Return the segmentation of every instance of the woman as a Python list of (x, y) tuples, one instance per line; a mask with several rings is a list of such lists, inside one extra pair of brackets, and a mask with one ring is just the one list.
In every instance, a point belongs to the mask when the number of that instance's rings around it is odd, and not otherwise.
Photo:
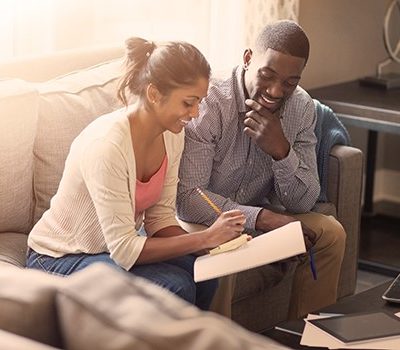
[[(60, 275), (68, 275), (98, 261), (104, 262), (126, 270), (135, 275), (143, 277), (167, 289), (203, 309), (208, 309), (217, 285), (216, 279), (195, 284), (193, 278), (193, 265), (196, 255), (236, 237), (243, 231), (244, 215), (237, 210), (224, 213), (206, 230), (188, 234), (180, 227), (175, 218), (175, 206), (178, 169), (184, 141), (183, 127), (193, 118), (197, 116), (200, 102), (207, 92), (211, 68), (203, 55), (191, 44), (180, 42), (172, 42), (160, 45), (138, 38), (127, 39), (127, 70), (121, 81), (118, 95), (127, 108), (100, 117), (87, 126), (72, 143), (58, 191), (52, 199), (50, 208), (36, 224), (29, 236), (28, 243), (29, 248), (27, 266)], [(128, 93), (136, 97), (136, 102), (128, 106)]]

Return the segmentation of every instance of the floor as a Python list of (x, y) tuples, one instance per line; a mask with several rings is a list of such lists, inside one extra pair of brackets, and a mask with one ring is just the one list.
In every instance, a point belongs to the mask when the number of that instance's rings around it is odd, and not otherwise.
[(360, 246), (360, 260), (363, 262), (370, 262), (370, 270), (376, 272), (392, 276), (397, 275), (400, 271), (400, 218), (383, 215), (375, 215), (371, 217), (363, 217), (361, 223)]
[(360, 243), (359, 266), (356, 292), (361, 292), (385, 281), (390, 280), (400, 272), (400, 218), (382, 215), (376, 215), (372, 217), (363, 217), (361, 225)]
[(356, 288), (355, 293), (359, 293), (389, 280), (391, 280), (394, 278), (388, 276), (368, 271), (362, 270), (359, 269), (358, 271)]

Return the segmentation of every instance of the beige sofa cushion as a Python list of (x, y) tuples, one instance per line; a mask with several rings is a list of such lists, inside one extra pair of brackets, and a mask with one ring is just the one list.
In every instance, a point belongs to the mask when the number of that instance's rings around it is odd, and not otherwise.
[(10, 264), (17, 267), (23, 268), (26, 264), (26, 260), (27, 240), (28, 236), (22, 233), (7, 232), (0, 234), (0, 263), (5, 263)]
[(56, 347), (62, 347), (62, 342), (57, 320), (55, 304), (55, 296), (57, 288), (61, 288), (67, 280), (61, 277), (50, 275), (40, 271), (23, 269), (17, 269), (14, 267), (7, 267), (1, 266), (0, 271), (0, 329), (1, 329)]
[(31, 340), (9, 332), (4, 331), (0, 329), (0, 349), (15, 350), (56, 350), (59, 349)]
[(271, 343), (265, 338), (247, 331), (228, 319), (211, 312), (203, 312), (167, 291), (143, 279), (125, 273), (103, 264), (95, 264), (77, 273), (70, 278), (67, 286), (57, 294), (57, 308), (66, 348), (72, 350), (76, 349), (117, 350), (132, 349), (151, 350), (162, 349), (166, 350), (249, 349), (268, 349), (272, 347)]
[(20, 232), (25, 233), (29, 232), (31, 225), (33, 204), (32, 200), (33, 162), (32, 156), (37, 122), (38, 100), (38, 93), (32, 86), (20, 80), (5, 80), (0, 82), (0, 128), (1, 132), (0, 145), (0, 232)]
[(66, 157), (73, 139), (93, 120), (99, 116), (121, 107), (121, 103), (116, 98), (118, 79), (123, 71), (122, 60), (118, 59), (71, 73), (62, 77), (37, 85), (40, 93), (38, 129), (34, 147), (34, 187), (36, 203), (34, 215), (34, 224), (41, 217), (44, 211), (48, 209), (50, 200), (57, 190), (62, 174)]
[(37, 342), (31, 340), (3, 330), (0, 330), (0, 349), (13, 350), (57, 350), (58, 348), (51, 347), (47, 345)]

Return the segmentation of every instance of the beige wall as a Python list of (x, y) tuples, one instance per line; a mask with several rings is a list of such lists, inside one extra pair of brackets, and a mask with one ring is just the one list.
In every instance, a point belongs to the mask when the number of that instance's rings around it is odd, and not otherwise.
[(376, 63), (386, 58), (386, 54), (382, 38), (382, 26), (387, 0), (300, 0), (300, 7), (299, 22), (308, 34), (311, 44), (311, 52), (309, 62), (303, 76), (302, 83), (306, 88), (310, 88), (354, 79), (366, 75), (371, 75), (375, 73)]
[[(309, 62), (303, 74), (302, 85), (307, 89), (346, 81), (369, 75), (374, 75), (376, 70), (376, 64), (387, 57), (383, 42), (382, 30), (383, 18), (390, 0), (300, 0), (300, 7), (299, 22), (308, 34), (311, 44), (311, 52)], [(400, 158), (397, 153), (400, 148), (400, 135), (379, 134), (377, 168), (385, 172), (389, 171), (391, 175), (391, 181), (380, 175), (376, 177), (376, 181), (381, 182), (376, 184), (375, 193), (375, 199), (385, 199), (389, 193), (393, 195), (393, 185), (390, 189), (386, 184), (395, 182), (400, 183)], [(358, 128), (349, 128), (353, 143), (357, 147), (366, 150), (366, 140), (367, 130)], [(400, 203), (400, 189), (399, 195), (394, 199)]]

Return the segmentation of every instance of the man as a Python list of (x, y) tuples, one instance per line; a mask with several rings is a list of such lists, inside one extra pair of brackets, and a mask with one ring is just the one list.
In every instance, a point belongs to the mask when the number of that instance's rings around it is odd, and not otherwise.
[[(216, 215), (195, 192), (196, 187), (200, 188), (223, 210), (240, 209), (246, 216), (246, 229), (262, 232), (267, 232), (296, 220), (302, 221), (305, 242), (308, 249), (313, 246), (318, 276), (317, 280), (313, 280), (307, 255), (302, 256), (295, 273), (289, 317), (296, 318), (336, 301), (338, 280), (345, 247), (345, 233), (341, 225), (332, 217), (310, 212), (317, 200), (320, 189), (316, 163), (315, 110), (312, 99), (298, 84), (309, 55), (309, 41), (302, 28), (293, 21), (282, 20), (266, 26), (258, 36), (253, 49), (246, 49), (243, 56), (243, 66), (236, 67), (227, 80), (212, 82), (208, 95), (201, 104), (199, 118), (191, 122), (186, 129), (185, 148), (181, 162), (177, 204), (179, 217), (185, 221), (210, 225), (215, 221)], [(288, 213), (283, 214), (275, 211), (282, 206)], [(271, 206), (278, 201), (279, 206)]]

